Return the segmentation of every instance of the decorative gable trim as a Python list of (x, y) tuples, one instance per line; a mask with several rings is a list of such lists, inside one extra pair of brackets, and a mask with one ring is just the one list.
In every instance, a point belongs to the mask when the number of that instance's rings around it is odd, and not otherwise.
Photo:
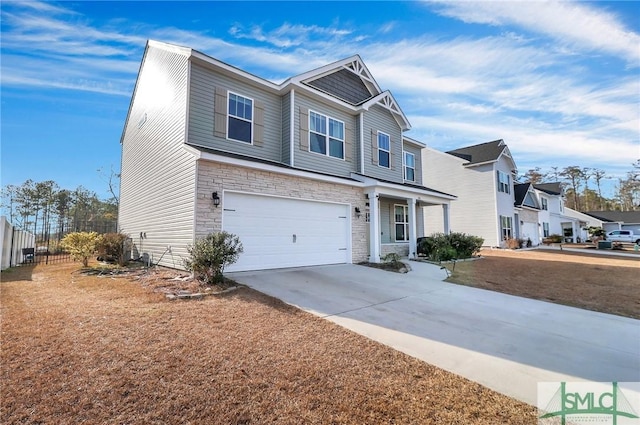
[(387, 90), (366, 102), (362, 105), (363, 109), (367, 110), (374, 105), (378, 105), (391, 112), (400, 127), (404, 131), (410, 130), (411, 126), (407, 118), (398, 105), (392, 94)]

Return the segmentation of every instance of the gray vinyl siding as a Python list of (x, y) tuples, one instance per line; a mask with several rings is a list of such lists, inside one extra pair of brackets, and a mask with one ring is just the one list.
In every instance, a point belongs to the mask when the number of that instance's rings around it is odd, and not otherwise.
[[(195, 176), (195, 159), (183, 149), (186, 118), (186, 96), (188, 62), (186, 56), (149, 46), (140, 72), (122, 141), (121, 178), (119, 216), (119, 230), (131, 236), (133, 244), (132, 255), (137, 256), (147, 253), (153, 262), (158, 262), (162, 256), (160, 264), (169, 267), (182, 267), (182, 258), (187, 255), (186, 246), (193, 241), (194, 226)], [(159, 80), (166, 83), (165, 91), (172, 95), (159, 101), (153, 98), (162, 87), (151, 86)], [(157, 72), (162, 72), (163, 78), (157, 79)]]
[[(282, 101), (281, 97), (261, 90), (253, 86), (238, 81), (199, 65), (192, 62), (189, 107), (189, 126), (188, 143), (200, 146), (249, 156), (281, 163), (282, 157)], [(254, 100), (254, 109), (258, 101), (264, 105), (264, 128), (263, 143), (259, 146), (214, 136), (214, 119), (216, 90), (225, 89)]]
[(282, 137), (282, 163), (289, 164), (291, 159), (290, 150), (290, 134), (291, 134), (290, 130), (291, 116), (290, 111), (291, 107), (290, 105), (291, 93), (286, 93), (282, 98), (282, 131), (281, 129)]
[[(422, 168), (421, 149), (416, 146), (409, 144), (404, 144), (404, 151), (408, 152), (413, 154), (415, 159), (415, 181), (414, 183), (418, 185), (422, 185)], [(404, 168), (402, 172), (404, 177)]]
[[(294, 152), (295, 158), (295, 167), (299, 168), (346, 177), (357, 170), (356, 166), (355, 157), (356, 145), (359, 145), (355, 131), (355, 123), (358, 117), (335, 109), (327, 105), (304, 96), (299, 92), (295, 92), (295, 102), (294, 119), (296, 132), (294, 132), (295, 142)], [(300, 110), (305, 111), (308, 120), (308, 110), (312, 110), (316, 112), (344, 122), (345, 126), (345, 159), (339, 159), (309, 151), (308, 149), (301, 145), (300, 138)], [(308, 127), (308, 121), (305, 125)]]
[[(402, 133), (398, 124), (389, 111), (377, 105), (373, 105), (364, 115), (364, 153), (365, 157), (364, 164), (365, 169), (363, 174), (376, 178), (401, 183), (403, 183), (402, 156)], [(379, 131), (388, 134), (391, 140), (391, 168), (382, 167), (376, 164), (372, 158), (372, 131), (374, 135)]]

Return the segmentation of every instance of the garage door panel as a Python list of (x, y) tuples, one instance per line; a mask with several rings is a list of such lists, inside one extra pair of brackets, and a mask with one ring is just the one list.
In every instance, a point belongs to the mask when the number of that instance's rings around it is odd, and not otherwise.
[(282, 198), (248, 194), (226, 193), (224, 201), (223, 222), (223, 229), (239, 236), (245, 250), (236, 264), (231, 266), (228, 270), (248, 270), (341, 263), (349, 262), (348, 251), (349, 225), (347, 215), (349, 209), (347, 205)]

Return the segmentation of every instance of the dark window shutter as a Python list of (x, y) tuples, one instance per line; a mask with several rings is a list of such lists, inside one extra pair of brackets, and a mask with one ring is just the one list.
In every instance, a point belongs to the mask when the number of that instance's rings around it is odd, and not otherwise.
[(256, 146), (262, 146), (264, 142), (264, 104), (259, 101), (254, 101), (254, 135), (253, 144)]
[(220, 87), (216, 87), (215, 91), (214, 110), (214, 136), (224, 138), (226, 138), (227, 120), (227, 89)]
[(300, 147), (302, 150), (309, 151), (309, 135), (308, 124), (309, 120), (308, 115), (308, 109), (301, 107), (299, 113), (299, 127)]
[(350, 126), (345, 125), (345, 147), (344, 145), (345, 160), (348, 162), (353, 162), (353, 132)]
[(371, 131), (371, 155), (372, 163), (375, 165), (379, 165), (378, 150), (377, 133), (372, 130)]

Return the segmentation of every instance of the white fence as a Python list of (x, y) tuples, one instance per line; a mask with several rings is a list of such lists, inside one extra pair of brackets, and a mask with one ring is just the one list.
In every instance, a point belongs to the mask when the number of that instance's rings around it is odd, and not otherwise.
[(25, 260), (22, 250), (24, 248), (35, 248), (35, 236), (31, 233), (21, 230), (15, 228), (12, 224), (7, 221), (6, 217), (2, 216), (0, 219), (0, 240), (2, 243), (0, 247), (1, 270), (20, 264)]

